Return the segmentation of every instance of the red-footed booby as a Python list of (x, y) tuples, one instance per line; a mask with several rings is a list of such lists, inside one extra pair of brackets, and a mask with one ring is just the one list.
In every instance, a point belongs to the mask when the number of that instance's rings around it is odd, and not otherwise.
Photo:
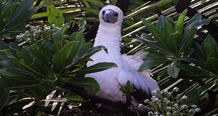
[(112, 68), (107, 70), (95, 73), (87, 74), (86, 77), (91, 77), (95, 79), (99, 84), (101, 88), (100, 95), (99, 93), (98, 97), (102, 98), (116, 102), (121, 101), (124, 103), (126, 102), (126, 97), (122, 97), (123, 93), (120, 91), (121, 85), (126, 86), (127, 81), (130, 81), (134, 89), (131, 95), (131, 105), (136, 106), (141, 102), (142, 102), (146, 99), (150, 99), (152, 96), (151, 92), (155, 90), (155, 89), (160, 90), (158, 86), (156, 81), (150, 77), (150, 71), (145, 71), (139, 74), (138, 70), (140, 66), (143, 62), (143, 60), (137, 59), (133, 59), (133, 56), (121, 55), (120, 50), (121, 50), (120, 46), (121, 42), (121, 28), (123, 20), (123, 14), (121, 10), (115, 6), (109, 5), (102, 8), (99, 14), (100, 25), (95, 39), (94, 46), (104, 45), (108, 50), (108, 54), (103, 50), (99, 52), (90, 57), (94, 61), (88, 61), (87, 66), (90, 66), (100, 62), (112, 62), (117, 64), (117, 68)]

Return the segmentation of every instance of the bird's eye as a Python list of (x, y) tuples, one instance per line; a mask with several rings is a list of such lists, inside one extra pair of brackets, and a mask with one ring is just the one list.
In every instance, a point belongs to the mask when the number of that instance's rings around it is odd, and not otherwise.
[(116, 13), (113, 15), (117, 17), (118, 15), (118, 13)]
[(102, 12), (103, 16), (105, 13), (104, 9)]

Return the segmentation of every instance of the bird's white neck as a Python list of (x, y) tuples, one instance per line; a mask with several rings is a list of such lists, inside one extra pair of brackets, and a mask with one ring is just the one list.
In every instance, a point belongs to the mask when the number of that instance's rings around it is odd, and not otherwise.
[[(95, 62), (113, 62), (117, 64), (117, 65), (121, 64), (122, 60), (122, 57), (120, 52), (121, 36), (121, 27), (109, 27), (105, 26), (103, 27), (100, 23), (99, 27), (98, 32), (95, 39), (95, 43), (94, 46), (98, 46), (101, 45), (106, 47), (108, 51), (108, 55), (105, 51), (102, 51), (98, 52), (91, 57), (94, 61)], [(100, 57), (102, 58), (99, 58)]]
[[(93, 46), (104, 45), (106, 47), (110, 47), (111, 43), (113, 48), (114, 46), (115, 48), (115, 46), (119, 48), (120, 48), (121, 34), (121, 26), (104, 26), (100, 24), (99, 27), (95, 40), (95, 45)], [(105, 39), (106, 38), (108, 39)]]

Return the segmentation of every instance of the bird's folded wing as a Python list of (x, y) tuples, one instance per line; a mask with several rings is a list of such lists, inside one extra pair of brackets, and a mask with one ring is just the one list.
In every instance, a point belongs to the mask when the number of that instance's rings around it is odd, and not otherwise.
[[(132, 55), (128, 55), (124, 54), (122, 55), (124, 62), (125, 64), (126, 62), (126, 66), (127, 65), (131, 68), (136, 71), (138, 71), (140, 67), (143, 63), (144, 61), (141, 59), (137, 59)], [(139, 73), (143, 74), (141, 75), (147, 76), (151, 74), (151, 70), (149, 69), (146, 70)]]

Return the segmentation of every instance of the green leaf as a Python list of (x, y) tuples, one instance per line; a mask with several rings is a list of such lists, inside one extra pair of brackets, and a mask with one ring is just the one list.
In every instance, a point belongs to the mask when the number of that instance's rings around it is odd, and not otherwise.
[(201, 46), (203, 53), (208, 57), (215, 57), (215, 52), (212, 45), (208, 43), (203, 42)]
[(208, 25), (210, 23), (210, 19), (204, 19), (202, 20), (197, 20), (193, 22), (189, 25), (188, 25), (186, 29), (185, 27), (184, 35), (186, 36), (188, 32), (189, 34), (189, 31), (194, 30), (192, 29), (200, 27), (204, 25)]
[(198, 21), (202, 19), (202, 14), (200, 13), (195, 14), (191, 19), (190, 19), (186, 25), (185, 29), (191, 24), (196, 21)]
[(172, 34), (173, 32), (174, 34), (174, 29), (172, 25), (166, 20), (165, 23), (165, 27), (164, 25), (165, 32), (168, 36)]
[(171, 61), (163, 58), (149, 58), (151, 59), (146, 59), (142, 65), (140, 66), (139, 71), (140, 72), (141, 72), (148, 69), (158, 66), (162, 64), (170, 62)]
[(107, 51), (107, 49), (103, 46), (95, 46), (97, 47), (93, 47), (88, 50), (82, 57), (77, 57), (66, 67), (68, 68), (72, 66), (80, 63), (85, 61), (89, 61), (87, 60), (94, 54), (99, 51), (104, 50), (106, 53)]
[[(149, 46), (150, 47), (151, 47), (157, 50), (161, 50), (159, 51), (166, 53), (164, 52), (168, 52), (165, 48), (160, 42), (155, 42), (157, 41), (147, 34), (143, 33), (142, 33), (141, 37), (146, 39), (149, 40), (149, 41), (144, 40), (140, 38), (141, 39), (134, 39), (134, 41), (137, 41)], [(149, 42), (150, 40), (152, 42)]]
[(173, 19), (169, 17), (166, 17), (167, 22), (169, 22), (172, 26), (175, 32), (174, 26), (175, 28), (175, 24)]
[(54, 54), (60, 50), (61, 50), (64, 45), (65, 37), (64, 33), (65, 33), (68, 27), (67, 23), (66, 25), (63, 25), (61, 29), (61, 30), (58, 31), (53, 37), (53, 45), (52, 50), (54, 53)]
[(9, 67), (11, 68), (1, 68), (0, 71), (0, 76), (6, 78), (15, 80), (19, 80), (32, 81), (36, 81), (36, 77), (35, 79), (34, 74), (31, 73), (31, 72), (17, 68), (15, 68)]
[(3, 7), (2, 0), (0, 0), (0, 18), (1, 16), (1, 12), (3, 11)]
[(188, 57), (190, 58), (180, 58), (177, 60), (183, 61), (187, 61), (185, 62), (196, 64), (194, 65), (200, 66), (204, 68), (205, 66), (203, 65), (205, 64), (200, 61), (194, 58)]
[(114, 67), (118, 67), (117, 66), (115, 63), (105, 62), (100, 62), (102, 63), (98, 63), (96, 64), (91, 66), (84, 69), (79, 70), (75, 72), (72, 73), (74, 74), (85, 74), (98, 72), (109, 69)]
[(156, 23), (156, 28), (160, 30), (164, 33), (165, 33), (165, 29), (164, 31), (165, 25), (165, 17), (162, 15), (161, 15), (158, 20), (157, 25)]
[(180, 42), (181, 44), (182, 39), (182, 35), (177, 31), (176, 33), (171, 33), (167, 39), (167, 45), (169, 49), (174, 55), (175, 58), (181, 57), (178, 55), (180, 55), (179, 52), (179, 47), (178, 49)]
[(55, 73), (60, 73), (62, 70), (63, 72), (63, 70), (68, 63), (70, 63), (77, 54), (73, 53), (78, 51), (78, 49), (75, 50), (75, 46), (77, 42), (73, 41), (72, 41), (68, 43), (64, 46), (64, 47), (53, 56), (52, 61), (53, 69)]
[(204, 54), (202, 49), (201, 48), (200, 44), (199, 43), (194, 41), (192, 45), (193, 50), (194, 48), (194, 53), (190, 56), (202, 62), (203, 63), (205, 63), (207, 58), (208, 57)]
[(188, 48), (184, 50), (183, 55), (183, 57), (190, 57), (190, 56), (194, 51), (194, 49), (189, 47)]
[(23, 52), (17, 51), (17, 56), (22, 59), (24, 60), (25, 64), (30, 65), (31, 65), (31, 64), (33, 61), (27, 54)]
[(183, 11), (180, 15), (178, 19), (176, 27), (176, 31), (180, 32), (178, 33), (183, 33), (184, 17), (185, 19), (186, 13), (189, 11), (187, 9)]
[(154, 26), (152, 24), (148, 24), (151, 32), (155, 37), (155, 39), (159, 42), (160, 42), (164, 45), (166, 45), (167, 38), (165, 34), (161, 31), (159, 30)]
[(176, 67), (182, 70), (185, 70), (187, 74), (188, 73), (189, 74), (187, 75), (196, 76), (197, 79), (199, 79), (197, 77), (211, 77), (209, 73), (209, 72), (206, 71), (200, 68), (193, 66), (192, 66), (185, 64), (180, 64), (176, 65)]
[(25, 89), (31, 87), (36, 87), (40, 86), (39, 83), (40, 82), (34, 81), (28, 81), (20, 80), (6, 79), (0, 79), (0, 88), (11, 87), (13, 89)]
[(14, 14), (12, 19), (10, 21), (5, 27), (5, 30), (3, 31), (15, 31), (14, 29), (20, 26), (30, 18), (38, 9), (38, 7), (36, 7), (32, 8), (34, 1), (32, 0), (26, 0), (24, 1), (19, 5)]
[(208, 57), (210, 58), (207, 58), (206, 62), (205, 66), (206, 64), (206, 68), (216, 74), (218, 74), (218, 59), (213, 57)]
[(50, 24), (54, 24), (58, 27), (61, 27), (64, 23), (64, 19), (63, 15), (53, 4), (49, 4), (48, 6), (47, 4), (47, 12), (48, 20)]
[[(8, 7), (2, 14), (0, 18), (3, 20), (1, 21), (0, 19), (0, 25), (1, 23), (0, 27), (0, 29), (1, 31), (10, 20), (11, 20), (12, 16), (14, 13), (16, 9), (19, 4), (18, 3), (14, 3)], [(1, 15), (1, 11), (0, 13)]]
[(184, 34), (180, 47), (181, 45), (180, 49), (180, 53), (184, 51), (191, 43), (192, 42), (197, 31), (197, 29), (193, 28), (195, 29), (191, 29), (185, 36)]
[(209, 36), (208, 34), (203, 43), (207, 43), (211, 44), (212, 48), (213, 47), (215, 54), (217, 53), (217, 44), (213, 37), (209, 34)]
[(177, 78), (178, 75), (180, 71), (180, 69), (175, 66), (182, 63), (181, 62), (177, 60), (173, 62), (172, 62), (167, 69), (167, 73), (172, 77)]
[(66, 79), (62, 79), (67, 83), (71, 83), (69, 84), (81, 87), (85, 87), (89, 89), (90, 89), (95, 92), (95, 95), (98, 95), (100, 92), (100, 86), (95, 79), (87, 77), (83, 78), (76, 78)]
[(4, 107), (5, 106), (6, 106), (9, 100), (10, 90), (9, 88), (2, 88), (4, 89), (0, 89), (0, 95), (1, 93), (0, 98), (0, 112)]

